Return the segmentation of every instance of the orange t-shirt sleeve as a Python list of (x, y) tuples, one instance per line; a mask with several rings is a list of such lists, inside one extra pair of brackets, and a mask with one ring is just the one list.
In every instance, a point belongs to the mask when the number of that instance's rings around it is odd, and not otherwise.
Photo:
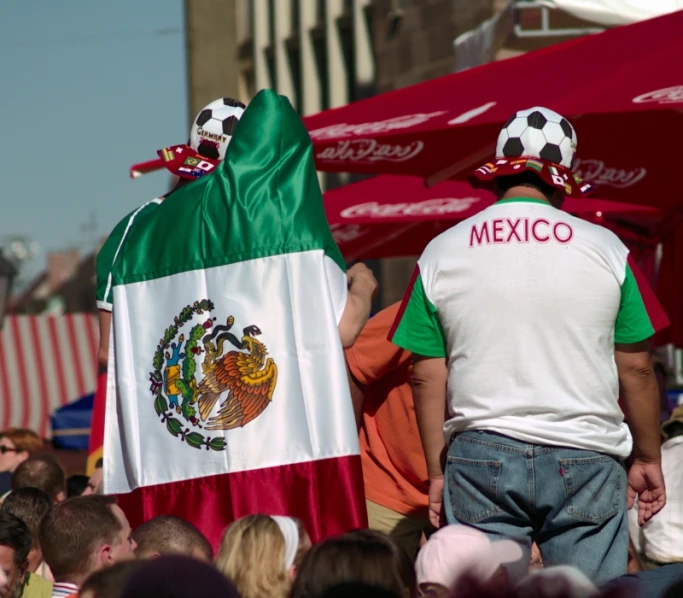
[(400, 302), (381, 311), (369, 320), (353, 346), (346, 350), (346, 357), (351, 373), (358, 382), (365, 386), (377, 381), (389, 372), (403, 365), (412, 358), (412, 354), (387, 340), (387, 337), (397, 315), (400, 306)]

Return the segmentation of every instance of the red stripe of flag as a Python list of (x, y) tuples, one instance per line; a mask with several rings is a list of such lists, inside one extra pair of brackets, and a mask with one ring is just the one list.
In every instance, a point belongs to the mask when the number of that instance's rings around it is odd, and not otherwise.
[(243, 516), (255, 513), (268, 513), (274, 515), (288, 515), (301, 519), (314, 544), (324, 538), (367, 526), (367, 518), (360, 456), (354, 455), (219, 475), (149, 486), (136, 489), (131, 493), (117, 496), (118, 502), (133, 528), (150, 519), (162, 514), (174, 515), (190, 522), (200, 530), (217, 550), (226, 526)]
[(15, 348), (18, 356), (17, 363), (18, 375), (20, 383), (21, 395), (20, 400), (15, 401), (15, 405), (21, 404), (23, 408), (22, 421), (22, 427), (27, 428), (29, 421), (30, 391), (25, 361), (23, 353), (22, 341), (19, 329), (19, 318), (14, 317), (9, 321), (12, 328), (12, 333), (15, 340)]
[(416, 281), (420, 273), (418, 264), (416, 265), (410, 280), (405, 294), (402, 301), (396, 317), (387, 337), (390, 342), (391, 342), (396, 331), (400, 323), (409, 301)]
[(656, 333), (666, 329), (671, 323), (666, 313), (631, 254), (629, 253), (627, 261), (636, 282), (652, 326)]
[[(50, 413), (50, 407), (45, 369), (41, 363), (36, 363), (37, 374), (39, 386), (41, 407), (40, 422), (40, 427), (38, 431), (41, 437), (46, 438), (48, 430), (48, 421)], [(39, 355), (43, 355), (46, 353), (42, 350), (38, 328), (38, 318), (34, 317), (30, 317), (29, 323), (33, 349)], [(28, 425), (28, 416), (26, 418), (27, 423)]]
[(57, 382), (60, 398), (60, 404), (64, 404), (68, 402), (68, 396), (64, 374), (64, 367), (57, 329), (57, 320), (54, 316), (47, 319), (52, 350), (52, 358), (54, 359), (56, 367)]
[[(3, 412), (1, 422), (3, 430), (9, 427), (12, 399), (10, 395), (11, 391), (10, 388), (8, 372), (5, 357), (10, 349), (8, 346), (7, 339), (5, 335), (0, 334), (0, 390), (2, 393)], [(14, 319), (14, 316), (9, 316), (6, 321)]]
[(67, 332), (73, 358), (72, 366), (73, 366), (77, 383), (78, 395), (78, 399), (86, 394), (86, 387), (84, 379), (82, 365), (79, 352), (79, 347), (76, 335), (74, 320), (73, 316), (69, 313), (64, 316), (67, 326)]

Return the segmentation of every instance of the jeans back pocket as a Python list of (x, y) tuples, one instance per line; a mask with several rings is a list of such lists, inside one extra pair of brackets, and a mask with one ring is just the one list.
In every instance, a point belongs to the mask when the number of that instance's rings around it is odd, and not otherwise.
[(448, 489), (450, 501), (456, 519), (465, 523), (477, 523), (504, 512), (499, 503), (498, 484), (502, 467), (501, 461), (491, 460), (478, 460), (454, 457), (449, 456), (447, 469), (448, 477)]
[(567, 497), (566, 504), (566, 512), (573, 518), (587, 522), (598, 524), (608, 520), (619, 512), (625, 499), (625, 472), (623, 466), (616, 460), (608, 456), (595, 456), (597, 457), (560, 460), (560, 464), (564, 479)]

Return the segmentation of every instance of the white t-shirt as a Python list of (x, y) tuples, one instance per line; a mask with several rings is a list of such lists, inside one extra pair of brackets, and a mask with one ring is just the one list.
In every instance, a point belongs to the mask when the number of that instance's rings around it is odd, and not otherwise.
[[(625, 457), (631, 453), (632, 439), (618, 403), (618, 379), (614, 355), (615, 343), (637, 343), (654, 335), (653, 322), (648, 314), (627, 248), (611, 231), (560, 211), (540, 200), (518, 198), (501, 201), (435, 238), (423, 252), (390, 340), (417, 355), (448, 358), (448, 383), (449, 417), (444, 430), (447, 440), (455, 431), (488, 430), (534, 444), (575, 447)], [(648, 302), (654, 296), (646, 290)]]

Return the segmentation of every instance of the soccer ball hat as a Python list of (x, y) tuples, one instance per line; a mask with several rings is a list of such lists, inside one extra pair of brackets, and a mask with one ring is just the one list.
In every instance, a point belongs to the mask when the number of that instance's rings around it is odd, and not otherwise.
[(188, 143), (165, 148), (157, 152), (164, 162), (165, 168), (177, 176), (187, 179), (196, 179), (212, 171), (225, 157), (227, 148), (240, 118), (245, 109), (245, 104), (231, 98), (221, 98), (212, 102), (199, 112), (193, 123)]
[(550, 109), (541, 106), (519, 111), (509, 119), (500, 132), (498, 137), (495, 160), (480, 167), (470, 177), (471, 186), (493, 190), (495, 178), (518, 174), (525, 171), (531, 171), (548, 184), (557, 188), (566, 195), (572, 197), (584, 197), (592, 192), (592, 187), (583, 181), (572, 172), (576, 156), (577, 138), (576, 133), (569, 121)]

